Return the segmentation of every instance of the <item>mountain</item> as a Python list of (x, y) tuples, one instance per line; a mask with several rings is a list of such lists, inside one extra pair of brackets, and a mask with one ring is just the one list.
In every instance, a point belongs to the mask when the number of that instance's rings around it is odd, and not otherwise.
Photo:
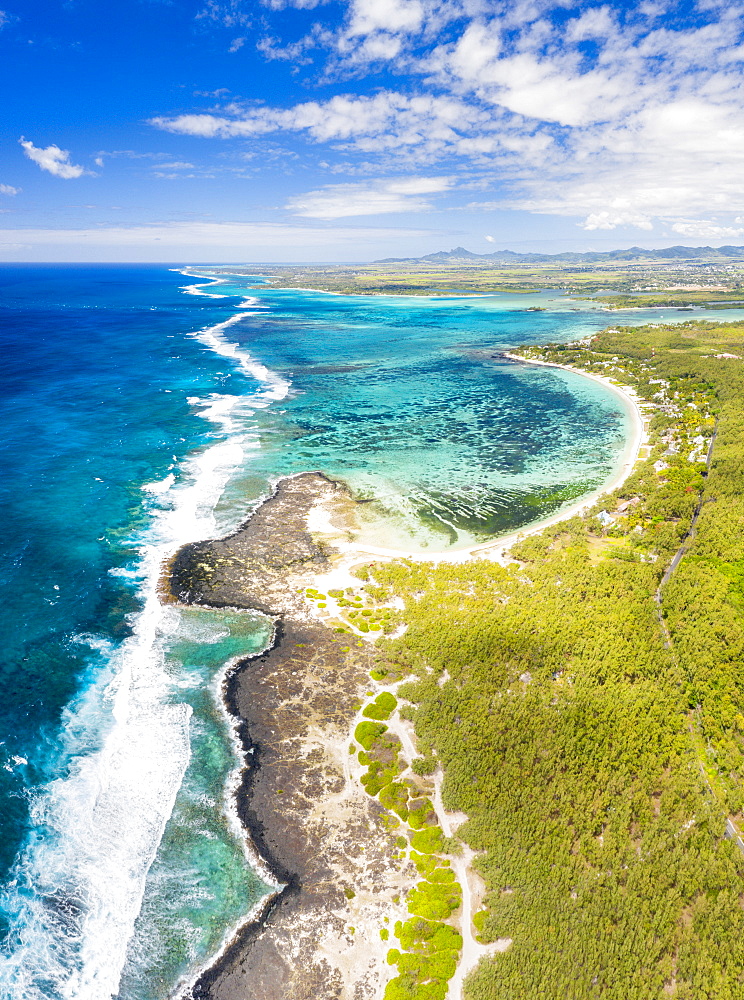
[(701, 247), (674, 246), (662, 249), (650, 250), (639, 247), (615, 251), (576, 253), (568, 252), (556, 254), (519, 253), (509, 250), (503, 250), (487, 254), (477, 254), (460, 246), (448, 251), (443, 251), (416, 258), (386, 258), (373, 262), (377, 264), (410, 263), (478, 263), (498, 265), (567, 263), (572, 264), (595, 264), (609, 262), (695, 261), (717, 263), (728, 261), (744, 261), (744, 247), (726, 246), (715, 248), (707, 246)]

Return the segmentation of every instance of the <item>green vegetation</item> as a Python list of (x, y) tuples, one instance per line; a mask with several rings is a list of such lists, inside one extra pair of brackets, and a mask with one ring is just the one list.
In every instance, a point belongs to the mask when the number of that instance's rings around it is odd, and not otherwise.
[[(422, 878), (408, 894), (407, 906), (412, 920), (396, 924), (394, 933), (400, 942), (400, 948), (390, 949), (387, 962), (398, 966), (398, 974), (386, 985), (385, 1000), (445, 1000), (448, 982), (454, 974), (462, 944), (460, 934), (446, 922), (461, 905), (461, 889), (447, 859), (442, 857), (448, 846), (439, 826), (431, 803), (415, 779), (398, 780), (409, 767), (400, 755), (401, 742), (381, 722), (361, 722), (355, 729), (355, 739), (364, 748), (359, 754), (359, 760), (367, 769), (360, 779), (368, 794), (378, 797), (389, 818), (396, 817), (410, 826), (411, 859)], [(389, 692), (383, 692), (363, 710), (363, 715), (377, 719), (382, 712), (387, 720), (397, 705), (397, 699)], [(395, 858), (404, 858), (410, 840), (400, 835), (396, 840), (396, 847), (405, 849)], [(388, 939), (388, 931), (384, 928), (380, 933), (383, 941)]]
[[(359, 633), (364, 634), (379, 632), (389, 634), (395, 630), (400, 620), (399, 614), (394, 608), (377, 606), (365, 607), (364, 596), (350, 588), (345, 592), (339, 589), (330, 589), (327, 596), (313, 588), (308, 588), (301, 592), (310, 600), (317, 602), (318, 609), (327, 609), (329, 597), (335, 602), (334, 611), (338, 611), (338, 617), (331, 623), (337, 633), (347, 632), (351, 634)], [(373, 599), (377, 599), (377, 595), (369, 594)]]
[(696, 288), (664, 292), (658, 292), (651, 294), (637, 293), (633, 295), (594, 295), (593, 300), (608, 305), (613, 308), (629, 308), (668, 307), (675, 308), (696, 306), (731, 308), (744, 306), (744, 294), (738, 286), (736, 290), (728, 291), (712, 288), (706, 289)]
[[(556, 346), (538, 352), (542, 358), (597, 371), (631, 385), (653, 408), (651, 448), (622, 488), (586, 513), (514, 546), (516, 562), (505, 568), (486, 560), (433, 567), (406, 561), (369, 567), (368, 575), (381, 599), (403, 598), (407, 632), (383, 647), (390, 672), (411, 677), (396, 692), (412, 706), (423, 761), (443, 763), (445, 805), (469, 815), (458, 834), (475, 849), (488, 892), (475, 924), (482, 941), (513, 938), (511, 948), (484, 961), (466, 983), (467, 1000), (663, 1000), (737, 1000), (744, 995), (744, 857), (723, 833), (727, 816), (740, 824), (744, 805), (744, 362), (715, 355), (744, 355), (744, 327), (729, 324), (688, 324), (605, 331), (587, 348)], [(441, 830), (428, 820), (411, 835), (412, 859), (425, 879), (408, 898), (414, 918), (443, 914), (454, 901)], [(400, 973), (388, 988), (386, 999), (445, 997), (447, 957), (428, 967), (407, 958), (402, 946), (390, 954)], [(656, 600), (664, 572), (683, 541), (688, 551)], [(717, 434), (709, 472), (704, 464), (714, 428)]]
[(397, 700), (394, 695), (388, 692), (382, 692), (373, 703), (364, 708), (362, 714), (367, 718), (383, 721), (387, 721), (397, 706)]
[[(686, 261), (667, 262), (655, 261), (575, 263), (562, 262), (506, 265), (477, 260), (473, 261), (406, 261), (349, 266), (341, 265), (313, 265), (271, 267), (262, 269), (269, 284), (275, 287), (312, 287), (317, 289), (352, 294), (420, 295), (461, 293), (484, 294), (491, 292), (531, 292), (549, 289), (587, 294), (613, 292), (627, 295), (634, 293), (662, 299), (667, 293), (675, 305), (726, 299), (730, 296), (744, 298), (741, 291), (742, 265), (730, 261), (691, 265)], [(241, 273), (232, 268), (229, 273)]]
[(387, 731), (387, 727), (383, 725), (370, 722), (360, 722), (355, 730), (354, 737), (368, 752), (371, 748), (373, 743)]
[(454, 974), (459, 954), (462, 948), (462, 937), (454, 928), (441, 922), (415, 917), (403, 923), (397, 922), (394, 932), (404, 950), (392, 949), (388, 954), (388, 963), (398, 965), (399, 975), (388, 984), (385, 993), (385, 1000), (445, 1000), (448, 981)]

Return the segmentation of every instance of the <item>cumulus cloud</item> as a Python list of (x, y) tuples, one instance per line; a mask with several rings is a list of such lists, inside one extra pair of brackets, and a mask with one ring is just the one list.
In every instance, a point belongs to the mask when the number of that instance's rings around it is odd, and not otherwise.
[(0, 183), (0, 194), (8, 196), (14, 196), (20, 193), (21, 189), (13, 186), (2, 183)]
[(424, 196), (444, 192), (452, 185), (450, 179), (445, 177), (408, 177), (362, 184), (345, 184), (333, 185), (289, 199), (286, 207), (299, 216), (318, 219), (335, 219), (349, 217), (428, 210), (432, 203)]
[(463, 101), (445, 96), (425, 95), (411, 97), (397, 92), (385, 91), (372, 96), (339, 95), (323, 102), (307, 102), (285, 109), (262, 106), (241, 114), (184, 114), (172, 118), (160, 117), (150, 120), (156, 127), (175, 133), (208, 138), (239, 138), (284, 131), (304, 132), (315, 142), (332, 142), (371, 152), (410, 149), (434, 152), (465, 140), (467, 131), (477, 127), (479, 132), (488, 134), (495, 126), (494, 116)]
[(395, 34), (399, 32), (413, 32), (421, 27), (424, 16), (424, 8), (420, 0), (352, 0), (349, 23), (346, 31), (349, 36), (369, 35), (377, 31), (383, 31), (387, 34)]
[[(488, 0), (346, 0), (326, 5), (313, 0), (263, 0), (265, 9), (319, 6), (308, 35), (286, 43), (268, 36), (258, 46), (268, 58), (290, 58), (298, 65), (312, 49), (325, 59), (325, 78), (369, 74), (384, 62), (387, 73), (405, 75), (407, 85), (374, 93), (355, 93), (283, 107), (265, 105), (154, 118), (153, 125), (180, 134), (235, 140), (272, 133), (294, 133), (366, 159), (405, 156), (417, 172), (450, 174), (454, 157), (493, 194), (478, 206), (575, 217), (587, 231), (632, 227), (645, 231), (660, 223), (683, 234), (697, 217), (703, 230), (739, 231), (733, 219), (744, 201), (744, 4), (706, 1), (691, 5), (678, 0), (646, 0), (636, 5), (603, 4), (577, 7), (560, 0), (513, 0), (507, 7)], [(359, 185), (333, 185), (293, 200), (297, 212), (350, 212), (358, 206)], [(368, 184), (368, 206), (392, 204), (399, 193)], [(238, 0), (230, 0), (221, 10), (239, 8)]]
[(721, 225), (713, 221), (707, 220), (688, 220), (674, 223), (671, 228), (675, 232), (685, 237), (712, 239), (716, 240), (741, 238), (744, 234), (744, 228)]
[(19, 141), (24, 150), (25, 155), (34, 162), (43, 170), (63, 179), (75, 179), (91, 173), (81, 166), (71, 163), (69, 151), (63, 150), (54, 144), (44, 148), (34, 146), (32, 142), (22, 137)]

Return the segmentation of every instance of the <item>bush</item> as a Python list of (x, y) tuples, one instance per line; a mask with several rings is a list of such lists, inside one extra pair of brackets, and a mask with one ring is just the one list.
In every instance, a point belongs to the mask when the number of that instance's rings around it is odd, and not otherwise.
[(408, 798), (408, 790), (404, 784), (392, 781), (380, 789), (379, 797), (381, 804), (386, 808), (391, 810), (397, 814), (404, 822), (409, 814), (406, 805)]
[(394, 711), (397, 706), (397, 700), (393, 694), (389, 692), (382, 692), (377, 697), (375, 701), (381, 708), (391, 713)]
[(432, 774), (437, 770), (438, 762), (436, 758), (432, 756), (418, 757), (411, 762), (411, 766), (414, 773), (420, 776), (427, 776)]
[(438, 826), (431, 826), (415, 832), (411, 837), (411, 845), (414, 850), (422, 854), (432, 854), (441, 853), (443, 849), (444, 840), (441, 828)]
[(367, 751), (371, 750), (373, 743), (388, 730), (388, 727), (381, 723), (369, 721), (363, 721), (357, 725), (354, 735), (357, 742)]
[(420, 830), (428, 822), (432, 820), (436, 821), (436, 815), (434, 811), (433, 806), (429, 799), (415, 799), (409, 805), (408, 823), (413, 830)]
[(418, 915), (430, 920), (440, 920), (448, 918), (454, 910), (458, 908), (461, 902), (461, 890), (459, 884), (453, 882), (449, 883), (422, 881), (409, 893), (407, 906), (410, 913)]
[(366, 707), (363, 712), (364, 717), (379, 720), (387, 720), (397, 705), (397, 700), (391, 693), (383, 692), (376, 698), (374, 702)]

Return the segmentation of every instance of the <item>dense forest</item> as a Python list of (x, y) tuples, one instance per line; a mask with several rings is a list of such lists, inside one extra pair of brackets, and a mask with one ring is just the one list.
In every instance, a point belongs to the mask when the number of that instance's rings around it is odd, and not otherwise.
[[(457, 834), (474, 849), (489, 892), (475, 922), (482, 942), (511, 937), (511, 948), (485, 960), (466, 982), (467, 1000), (648, 1000), (672, 996), (685, 1000), (740, 1000), (744, 995), (744, 856), (726, 833), (727, 819), (740, 824), (744, 797), (744, 363), (744, 326), (688, 322), (680, 325), (608, 330), (582, 346), (551, 346), (527, 355), (602, 373), (635, 388), (650, 416), (651, 444), (622, 488), (581, 515), (518, 543), (506, 568), (486, 559), (436, 567), (407, 561), (373, 565), (363, 572), (368, 597), (383, 605), (402, 597), (405, 635), (381, 640), (376, 678), (396, 682), (403, 711), (414, 719), (423, 761), (442, 761), (445, 805), (469, 816)], [(664, 576), (681, 545), (686, 552), (671, 576)], [(424, 996), (411, 980), (410, 997)]]

